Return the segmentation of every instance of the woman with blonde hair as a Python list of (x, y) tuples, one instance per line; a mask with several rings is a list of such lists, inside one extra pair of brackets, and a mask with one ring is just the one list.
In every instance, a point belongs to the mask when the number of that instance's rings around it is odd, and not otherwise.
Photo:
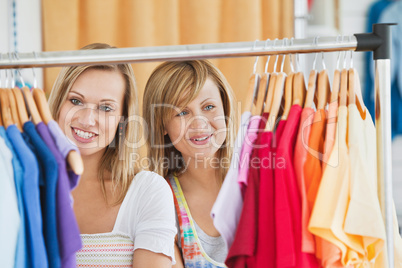
[[(49, 104), (53, 116), (66, 136), (77, 145), (84, 163), (84, 170), (78, 185), (72, 192), (74, 213), (80, 230), (83, 247), (76, 255), (77, 266), (96, 267), (101, 264), (113, 267), (118, 265), (138, 267), (170, 267), (174, 261), (174, 238), (176, 234), (173, 198), (168, 185), (164, 179), (155, 173), (147, 171), (136, 172), (131, 161), (136, 151), (133, 145), (139, 136), (137, 123), (134, 119), (137, 114), (137, 95), (133, 70), (130, 64), (112, 64), (108, 65), (76, 66), (66, 67), (61, 70), (49, 98)], [(110, 45), (96, 43), (87, 46), (82, 49), (114, 49)]]
[(148, 126), (152, 131), (147, 140), (149, 149), (148, 153), (151, 169), (159, 174), (164, 176), (170, 184), (174, 193), (179, 233), (176, 242), (176, 253), (177, 267), (225, 267), (224, 263), (227, 253), (225, 243), (213, 224), (210, 214), (211, 209), (214, 203), (229, 167), (235, 130), (234, 97), (231, 89), (222, 73), (208, 61), (202, 60), (190, 61), (167, 62), (160, 65), (153, 71), (146, 85), (143, 101), (143, 114)]

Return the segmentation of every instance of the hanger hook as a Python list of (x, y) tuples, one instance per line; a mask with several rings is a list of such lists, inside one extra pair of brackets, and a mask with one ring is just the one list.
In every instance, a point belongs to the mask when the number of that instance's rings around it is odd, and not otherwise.
[[(285, 57), (286, 59), (286, 54), (283, 54), (283, 56), (281, 64), (281, 72), (283, 72)], [(282, 47), (285, 48), (286, 45), (287, 47), (288, 42), (288, 38), (284, 38), (283, 41)]]
[[(10, 82), (11, 88), (14, 88), (15, 84), (14, 77), (13, 69), (9, 69), (10, 71)], [(6, 54), (8, 54), (9, 62), (10, 60), (10, 65), (12, 65), (12, 53), (10, 52)], [(6, 86), (8, 86), (7, 84)]]
[[(22, 75), (19, 68), (18, 67), (17, 72), (18, 72), (20, 81), (22, 85), (22, 87), (25, 87), (25, 83), (23, 79)], [(17, 52), (13, 52), (13, 54), (15, 58), (15, 59), (19, 60), (18, 54)]]
[[(268, 72), (268, 68), (269, 62), (271, 55), (268, 55), (267, 58), (266, 65), (265, 63), (265, 68), (264, 72), (266, 73)], [(264, 49), (268, 49), (267, 48), (268, 41), (270, 41), (269, 37), (265, 42)]]
[[(314, 71), (316, 68), (316, 63), (318, 52), (316, 52), (314, 57), (313, 66)], [(314, 39), (314, 44), (317, 48), (318, 46), (318, 40), (319, 36), (316, 36)]]
[[(256, 74), (257, 67), (259, 56), (257, 56), (255, 61), (253, 70), (253, 74)], [(258, 40), (259, 42), (258, 38), (257, 41), (256, 39), (253, 46), (253, 50), (257, 49), (256, 48), (256, 44)]]
[[(33, 80), (33, 88), (37, 88), (37, 83), (36, 74), (33, 66), (32, 69), (34, 82)], [(35, 51), (33, 51), (33, 54), (36, 61), (37, 57), (37, 56)]]
[[(274, 72), (276, 72), (277, 65), (279, 54), (277, 54), (276, 57), (274, 65)], [(275, 48), (276, 41), (278, 41), (278, 39), (277, 37), (274, 41), (273, 45)]]
[[(339, 70), (340, 57), (341, 51), (338, 52), (338, 53), (336, 65), (336, 69)], [(336, 41), (338, 43), (340, 42), (339, 39), (341, 36), (342, 35), (338, 35)], [(342, 42), (343, 40), (343, 34), (342, 36)]]
[[(350, 68), (353, 68), (353, 52), (354, 51), (350, 50)], [(349, 42), (351, 42), (351, 36), (349, 36)]]
[[(295, 71), (295, 66), (293, 61), (292, 58), (294, 55), (295, 54), (291, 54), (289, 55), (290, 61), (291, 72), (294, 73)], [(293, 46), (294, 37), (293, 36), (290, 40), (290, 46)]]
[(324, 71), (326, 68), (326, 67), (324, 59), (324, 52), (321, 52), (322, 62), (322, 66)]

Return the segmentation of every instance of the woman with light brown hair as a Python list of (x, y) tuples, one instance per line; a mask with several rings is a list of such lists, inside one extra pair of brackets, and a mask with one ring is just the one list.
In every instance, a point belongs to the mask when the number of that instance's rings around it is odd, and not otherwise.
[[(49, 98), (50, 108), (53, 116), (66, 136), (78, 146), (84, 163), (84, 171), (76, 188), (72, 191), (73, 207), (83, 242), (83, 249), (76, 254), (77, 264), (94, 267), (100, 264), (117, 265), (129, 265), (135, 267), (169, 267), (175, 263), (174, 254), (174, 237), (176, 233), (173, 198), (168, 185), (164, 179), (155, 173), (147, 171), (136, 172), (134, 168), (135, 164), (131, 162), (136, 151), (135, 144), (139, 135), (139, 127), (135, 119), (137, 114), (137, 95), (133, 70), (130, 64), (75, 66), (62, 68)], [(106, 44), (91, 44), (82, 49), (114, 49)]]
[(160, 65), (153, 71), (146, 85), (143, 102), (143, 114), (150, 130), (148, 140), (150, 169), (165, 177), (170, 184), (174, 193), (178, 227), (179, 231), (176, 241), (176, 253), (177, 267), (225, 267), (224, 263), (227, 253), (227, 249), (224, 241), (214, 226), (210, 214), (211, 210), (229, 167), (235, 132), (234, 98), (231, 88), (221, 72), (209, 62), (204, 60), (191, 61), (167, 62)]

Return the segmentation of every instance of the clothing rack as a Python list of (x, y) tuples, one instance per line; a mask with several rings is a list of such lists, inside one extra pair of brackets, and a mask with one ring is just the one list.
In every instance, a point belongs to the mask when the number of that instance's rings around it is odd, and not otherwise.
[(379, 200), (385, 211), (385, 218), (387, 241), (388, 267), (394, 267), (392, 200), (391, 127), (390, 93), (391, 83), (390, 73), (391, 45), (391, 24), (374, 24), (372, 33), (355, 34), (341, 39), (337, 37), (327, 37), (300, 39), (290, 39), (228, 43), (205, 44), (170, 46), (87, 50), (50, 52), (14, 53), (0, 54), (0, 69), (12, 69), (38, 67), (55, 67), (77, 65), (89, 65), (121, 63), (134, 63), (158, 61), (169, 61), (237, 57), (263, 56), (285, 54), (344, 51), (372, 51), (375, 62), (375, 114), (377, 141), (377, 168), (378, 178), (383, 182), (384, 188), (385, 200)]

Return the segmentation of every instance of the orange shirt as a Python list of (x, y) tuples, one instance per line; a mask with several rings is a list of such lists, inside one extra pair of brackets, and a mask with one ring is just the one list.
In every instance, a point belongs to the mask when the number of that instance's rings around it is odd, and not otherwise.
[(307, 198), (304, 175), (303, 167), (305, 163), (307, 156), (307, 146), (310, 135), (311, 127), (314, 117), (314, 110), (311, 108), (304, 108), (302, 112), (301, 117), (300, 124), (296, 141), (295, 149), (294, 154), (294, 167), (302, 204), (302, 252), (315, 254), (315, 242), (314, 237), (308, 230), (308, 225), (310, 214)]

